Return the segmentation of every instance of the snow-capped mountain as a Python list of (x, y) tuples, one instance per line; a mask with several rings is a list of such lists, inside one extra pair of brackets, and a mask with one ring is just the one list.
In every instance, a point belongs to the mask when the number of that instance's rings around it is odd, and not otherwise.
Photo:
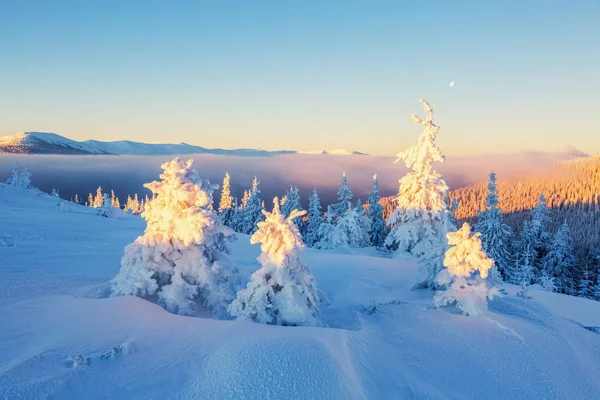
[(210, 149), (185, 143), (173, 144), (158, 144), (137, 142), (125, 140), (121, 141), (106, 142), (94, 140), (89, 140), (80, 142), (72, 140), (54, 133), (36, 132), (25, 132), (8, 136), (0, 137), (0, 153), (39, 154), (95, 155), (165, 155), (188, 154), (213, 154), (247, 156), (269, 156), (285, 154), (313, 154), (336, 155), (364, 155), (364, 153), (342, 149), (332, 150), (322, 150), (310, 152), (300, 152), (288, 150), (271, 151), (262, 149)]
[(306, 151), (300, 151), (297, 153), (304, 154), (309, 154), (330, 155), (368, 155), (365, 153), (344, 149), (320, 149), (322, 150)]

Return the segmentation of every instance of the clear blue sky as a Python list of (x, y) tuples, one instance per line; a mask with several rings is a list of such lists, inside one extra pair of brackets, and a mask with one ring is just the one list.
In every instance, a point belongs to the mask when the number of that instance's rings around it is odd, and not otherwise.
[(418, 100), (421, 96), (437, 106), (437, 122), (440, 126), (439, 143), (446, 154), (467, 154), (528, 149), (551, 150), (573, 145), (593, 154), (600, 153), (600, 4), (599, 0), (523, 1), (209, 1), (54, 1), (0, 0), (0, 136), (30, 130), (55, 132), (74, 139), (129, 140), (152, 142), (185, 142), (210, 147), (254, 147), (277, 149), (349, 148), (382, 155), (393, 155), (414, 140), (421, 131), (404, 116), (422, 110)]

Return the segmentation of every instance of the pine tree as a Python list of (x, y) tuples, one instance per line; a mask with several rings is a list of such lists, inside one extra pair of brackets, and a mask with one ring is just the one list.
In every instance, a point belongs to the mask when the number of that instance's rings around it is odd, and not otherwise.
[(383, 206), (379, 204), (381, 198), (379, 194), (379, 185), (376, 173), (373, 177), (373, 188), (368, 198), (368, 208), (367, 213), (370, 223), (369, 235), (371, 244), (376, 247), (382, 247), (385, 241), (385, 222), (383, 218)]
[(233, 212), (233, 198), (230, 191), (230, 176), (228, 172), (226, 172), (223, 182), (222, 187), (221, 196), (219, 204), (218, 212), (224, 225), (231, 226), (231, 221)]
[(337, 222), (329, 239), (330, 241), (329, 248), (337, 248), (341, 247), (358, 248), (370, 246), (369, 229), (370, 221), (364, 214), (362, 207), (354, 207), (348, 202), (347, 210)]
[(337, 192), (338, 196), (338, 203), (333, 204), (331, 209), (332, 209), (333, 214), (332, 216), (334, 221), (343, 216), (348, 209), (348, 205), (354, 196), (352, 192), (348, 186), (346, 174), (344, 171), (341, 181), (341, 186)]
[(399, 181), (400, 185), (397, 200), (397, 206), (388, 219), (386, 224), (391, 227), (385, 242), (386, 246), (393, 250), (393, 254), (396, 258), (403, 252), (407, 251), (419, 259), (421, 266), (420, 277), (416, 287), (436, 287), (435, 278), (443, 266), (443, 257), (447, 247), (446, 233), (454, 229), (450, 221), (450, 216), (444, 199), (447, 195), (448, 187), (446, 183), (439, 173), (432, 168), (433, 162), (444, 162), (444, 157), (435, 142), (439, 127), (433, 124), (433, 108), (425, 100), (421, 99), (426, 113), (425, 121), (414, 114), (410, 117), (414, 122), (424, 126), (424, 131), (419, 138), (418, 143), (402, 152), (398, 153), (396, 162), (403, 161), (411, 171)]
[(554, 282), (556, 287), (557, 291), (565, 293), (572, 293), (573, 285), (572, 269), (576, 266), (576, 261), (573, 252), (573, 247), (571, 241), (569, 225), (565, 222), (554, 236), (550, 249), (543, 260), (543, 275), (555, 278)]
[(99, 207), (96, 208), (96, 213), (101, 216), (106, 217), (112, 217), (114, 214), (114, 208), (112, 205), (111, 199), (107, 193), (104, 194), (103, 204)]
[(598, 301), (600, 301), (600, 257), (598, 260), (598, 266), (596, 270), (596, 284), (594, 287), (593, 294), (593, 298)]
[(518, 285), (531, 285), (535, 275), (532, 261), (534, 258), (534, 253), (528, 245), (520, 252), (515, 255), (515, 261), (508, 271), (508, 278), (509, 282)]
[(457, 221), (456, 214), (458, 208), (458, 204), (456, 198), (455, 198), (451, 200), (449, 196), (450, 195), (448, 195), (444, 197), (444, 201), (448, 210), (449, 214), (449, 219), (450, 223), (453, 227), (457, 225)]
[(126, 248), (119, 273), (112, 281), (113, 295), (134, 295), (147, 298), (157, 298), (160, 305), (170, 312), (194, 316), (198, 305), (221, 317), (227, 317), (226, 307), (234, 299), (233, 287), (237, 281), (237, 270), (229, 258), (229, 246), (234, 232), (222, 225), (216, 212), (207, 208), (212, 202), (213, 186), (192, 169), (193, 160), (183, 161), (177, 158), (162, 165), (161, 181), (155, 181), (144, 185), (155, 194), (148, 202), (142, 217), (148, 222), (145, 232)]
[(96, 208), (101, 207), (104, 203), (104, 195), (101, 187), (99, 186), (97, 189), (95, 197), (93, 199), (92, 203), (94, 208)]
[(306, 232), (304, 238), (305, 243), (308, 247), (312, 247), (318, 242), (319, 238), (318, 234), (320, 226), (323, 224), (323, 217), (321, 209), (322, 209), (318, 192), (314, 187), (313, 192), (309, 198), (308, 213), (308, 219), (306, 225)]
[(92, 194), (90, 193), (88, 197), (88, 200), (86, 204), (88, 207), (92, 207), (93, 209), (94, 205), (94, 198)]
[(594, 286), (593, 277), (588, 265), (586, 265), (581, 279), (578, 286), (578, 291), (577, 295), (580, 297), (589, 298), (594, 298)]
[(251, 237), (251, 244), (261, 243), (261, 254), (258, 259), (263, 267), (254, 273), (246, 289), (239, 291), (236, 298), (229, 307), (229, 313), (238, 319), (251, 320), (266, 324), (290, 326), (306, 325), (313, 326), (320, 325), (318, 306), (318, 296), (315, 281), (310, 271), (299, 258), (298, 251), (304, 247), (300, 234), (292, 219), (303, 216), (307, 211), (292, 210), (287, 217), (280, 212), (279, 200), (275, 198), (272, 212), (262, 211), (266, 219), (258, 223), (258, 229)]
[[(299, 190), (297, 186), (293, 186), (286, 192), (288, 193), (284, 196), (287, 200), (281, 204), (281, 211), (283, 215), (289, 216), (293, 210), (297, 210), (302, 211), (303, 209), (300, 202), (300, 197)], [(294, 222), (298, 228), (301, 234), (304, 238), (306, 231), (306, 223), (303, 218), (295, 218)]]
[[(484, 281), (493, 265), (495, 260), (490, 259), (483, 250), (479, 232), (471, 235), (471, 229), (468, 223), (464, 223), (459, 231), (447, 233), (448, 243), (451, 247), (446, 252), (443, 264), (447, 268), (440, 271), (436, 279), (438, 285), (448, 289), (435, 292), (434, 303), (436, 307), (454, 304), (466, 315), (479, 315), (487, 311), (487, 300), (492, 298), (497, 291), (489, 288)], [(472, 278), (474, 272), (478, 273), (478, 278)]]
[(61, 197), (59, 195), (59, 191), (57, 189), (53, 188), (51, 194), (51, 196), (59, 198), (57, 197)]
[(510, 267), (512, 260), (512, 256), (510, 247), (513, 240), (513, 233), (510, 227), (503, 222), (503, 215), (499, 205), (496, 182), (496, 175), (493, 171), (489, 176), (488, 193), (485, 203), (485, 209), (480, 211), (478, 215), (478, 221), (474, 226), (474, 230), (481, 233), (481, 240), (483, 249), (489, 257), (495, 261), (495, 265), (503, 278), (507, 280), (507, 271)]
[(521, 243), (521, 248), (529, 247), (533, 253), (532, 265), (534, 266), (536, 275), (540, 274), (543, 268), (543, 259), (549, 250), (552, 239), (551, 235), (548, 231), (548, 226), (551, 220), (550, 212), (546, 205), (546, 200), (542, 192), (538, 200), (538, 203), (531, 211), (528, 225), (523, 227), (523, 233)]
[(79, 204), (80, 202), (78, 195), (79, 194), (76, 194), (74, 199), (74, 203)]
[(335, 230), (334, 221), (336, 217), (335, 213), (332, 208), (332, 205), (329, 205), (325, 217), (324, 221), (320, 225), (317, 234), (317, 240), (313, 247), (320, 249), (329, 249), (333, 248), (332, 242), (332, 238)]
[(229, 227), (236, 232), (241, 232), (239, 231), (240, 219), (240, 212), (238, 204), (238, 200), (237, 197), (234, 197), (231, 215), (230, 216)]
[(32, 187), (31, 180), (31, 174), (27, 168), (24, 168), (20, 171), (17, 164), (13, 164), (11, 168), (11, 176), (7, 179), (6, 184), (15, 187), (25, 189), (29, 189)]
[(246, 201), (245, 206), (243, 210), (241, 224), (241, 232), (247, 234), (253, 234), (258, 228), (257, 223), (264, 219), (262, 202), (260, 198), (261, 191), (260, 188), (260, 183), (255, 176), (247, 198), (245, 195)]

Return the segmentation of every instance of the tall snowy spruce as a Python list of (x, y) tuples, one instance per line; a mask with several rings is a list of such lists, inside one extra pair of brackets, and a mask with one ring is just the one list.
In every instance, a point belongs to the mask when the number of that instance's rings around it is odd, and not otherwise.
[(362, 206), (354, 206), (349, 202), (345, 212), (337, 221), (331, 234), (327, 238), (323, 238), (329, 243), (324, 248), (338, 248), (342, 247), (353, 248), (360, 248), (370, 246), (370, 239), (369, 234), (370, 226), (370, 222), (368, 218), (364, 213)]
[(536, 276), (540, 275), (543, 268), (543, 260), (550, 248), (552, 236), (547, 230), (551, 220), (550, 210), (546, 207), (546, 200), (543, 193), (539, 196), (538, 204), (530, 211), (530, 218), (524, 226), (519, 245), (522, 253), (528, 248), (531, 252), (532, 258), (531, 262)]
[(573, 268), (577, 265), (571, 240), (570, 230), (568, 225), (565, 221), (561, 226), (555, 235), (551, 245), (550, 250), (543, 259), (543, 272), (542, 276), (553, 278), (556, 291), (568, 294), (575, 294), (576, 289), (573, 277)]
[(323, 223), (323, 219), (322, 208), (319, 197), (317, 189), (315, 188), (309, 198), (308, 213), (307, 215), (308, 219), (305, 232), (304, 239), (305, 244), (309, 247), (313, 247), (317, 243), (319, 239), (319, 231), (320, 227)]
[[(488, 193), (485, 203), (485, 209), (478, 212), (478, 220), (473, 229), (481, 234), (481, 240), (483, 249), (489, 257), (495, 261), (495, 267), (505, 280), (512, 261), (511, 246), (513, 239), (513, 233), (511, 228), (503, 222), (503, 215), (499, 205), (496, 182), (496, 174), (492, 171), (489, 176)], [(494, 275), (493, 270), (489, 274)]]
[(351, 201), (354, 196), (348, 185), (346, 174), (345, 171), (342, 176), (341, 182), (341, 186), (337, 192), (338, 196), (338, 203), (333, 204), (331, 205), (332, 215), (332, 219), (334, 222), (339, 218), (341, 218), (348, 209), (348, 205)]
[(223, 224), (227, 226), (232, 227), (231, 221), (234, 210), (234, 205), (233, 198), (230, 191), (230, 176), (228, 172), (226, 172), (222, 185), (221, 196), (218, 209), (218, 213), (220, 217)]
[(20, 171), (17, 164), (13, 164), (11, 168), (11, 176), (7, 179), (6, 184), (15, 187), (25, 189), (29, 189), (32, 187), (31, 182), (31, 174), (27, 168), (24, 168)]
[(444, 157), (435, 142), (439, 127), (433, 124), (433, 108), (425, 100), (421, 99), (426, 115), (424, 120), (414, 114), (410, 117), (414, 123), (424, 126), (424, 132), (420, 135), (418, 143), (397, 154), (396, 163), (402, 160), (411, 171), (399, 180), (400, 185), (397, 200), (397, 206), (388, 219), (387, 224), (391, 229), (384, 244), (393, 250), (393, 255), (397, 257), (403, 252), (407, 251), (417, 258), (421, 264), (420, 277), (416, 287), (424, 287), (437, 288), (436, 277), (443, 266), (443, 257), (447, 247), (446, 233), (455, 229), (450, 220), (450, 215), (444, 199), (447, 195), (448, 187), (445, 181), (438, 172), (433, 169), (432, 164), (436, 162), (444, 162)]
[[(303, 209), (300, 202), (300, 197), (299, 190), (297, 186), (292, 186), (287, 192), (286, 197), (285, 195), (286, 200), (282, 203), (281, 207), (281, 211), (286, 217), (290, 215), (293, 210), (297, 210), (302, 211)], [(302, 236), (304, 236), (306, 232), (306, 222), (301, 218), (295, 218), (294, 222), (298, 228)]]
[(266, 324), (292, 326), (304, 325), (315, 326), (320, 324), (318, 308), (318, 295), (315, 281), (310, 271), (299, 258), (298, 251), (304, 247), (301, 236), (292, 219), (305, 215), (306, 211), (292, 210), (287, 217), (280, 212), (279, 201), (276, 196), (272, 213), (263, 210), (266, 219), (258, 223), (258, 229), (251, 237), (251, 244), (261, 243), (261, 253), (258, 260), (263, 267), (254, 273), (246, 288), (239, 291), (236, 298), (229, 307), (229, 313), (238, 319), (250, 320)]
[(264, 220), (262, 202), (260, 196), (261, 192), (260, 187), (260, 183), (256, 176), (254, 178), (251, 189), (245, 193), (245, 194), (240, 215), (240, 222), (239, 229), (240, 233), (251, 234), (257, 231), (257, 223)]
[(385, 222), (383, 218), (383, 206), (379, 204), (381, 198), (379, 194), (379, 185), (376, 173), (373, 177), (373, 188), (368, 198), (368, 208), (367, 213), (370, 224), (370, 228), (369, 233), (371, 245), (378, 247), (382, 247), (385, 241)]
[[(451, 247), (447, 250), (444, 260), (445, 269), (439, 272), (436, 278), (437, 283), (447, 289), (437, 291), (434, 297), (434, 303), (436, 307), (441, 307), (452, 303), (466, 315), (479, 315), (487, 311), (487, 300), (492, 299), (494, 295), (498, 293), (496, 289), (488, 287), (485, 280), (495, 261), (487, 257), (482, 247), (482, 243), (480, 239), (481, 233), (471, 234), (471, 228), (467, 222), (458, 231), (447, 233), (448, 243)], [(475, 271), (477, 276), (473, 278)]]
[(156, 181), (143, 185), (154, 193), (153, 197), (148, 200), (142, 217), (148, 222), (144, 234), (126, 247), (119, 272), (112, 282), (113, 295), (133, 295), (149, 298), (156, 296), (160, 305), (170, 312), (187, 315), (195, 315), (199, 306), (219, 317), (227, 317), (226, 309), (234, 297), (233, 287), (237, 278), (237, 270), (229, 258), (229, 246), (233, 233), (229, 228), (222, 225), (219, 217), (209, 206), (212, 202), (213, 186), (192, 169), (193, 160), (183, 161), (177, 158), (162, 165), (161, 181)]
[(317, 236), (318, 240), (314, 245), (315, 248), (320, 249), (329, 249), (333, 248), (332, 242), (332, 238), (334, 233), (335, 227), (335, 221), (336, 215), (333, 210), (332, 205), (329, 205), (323, 221), (320, 225), (318, 231)]

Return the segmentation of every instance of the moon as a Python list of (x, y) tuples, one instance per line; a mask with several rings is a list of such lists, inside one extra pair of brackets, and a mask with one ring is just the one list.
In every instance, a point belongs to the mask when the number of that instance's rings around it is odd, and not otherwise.
[(453, 81), (452, 80), (449, 84), (449, 85), (452, 89), (455, 85), (455, 82)]

